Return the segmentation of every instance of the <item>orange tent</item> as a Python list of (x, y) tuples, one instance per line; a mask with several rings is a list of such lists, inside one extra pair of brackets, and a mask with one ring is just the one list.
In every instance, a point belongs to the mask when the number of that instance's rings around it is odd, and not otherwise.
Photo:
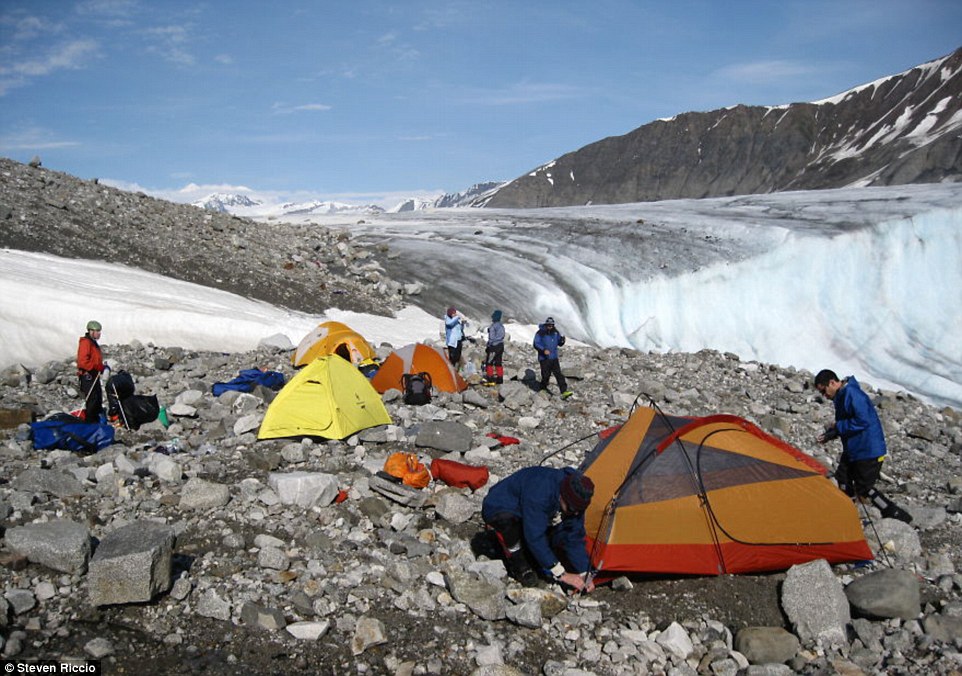
[(599, 442), (579, 468), (595, 482), (595, 495), (584, 517), (592, 565), (603, 577), (620, 572), (695, 574), (725, 574), (783, 570), (795, 564), (823, 558), (832, 563), (872, 559), (872, 554), (865, 540), (856, 507), (826, 476), (827, 471), (820, 463), (741, 418), (726, 415), (692, 418), (668, 416), (651, 408), (639, 407), (622, 427)]
[(426, 372), (430, 374), (433, 388), (447, 392), (460, 392), (467, 388), (467, 384), (443, 353), (434, 347), (420, 343), (413, 343), (394, 351), (386, 357), (370, 382), (378, 392), (383, 393), (390, 389), (403, 389), (401, 381), (404, 374)]
[(343, 323), (334, 321), (328, 321), (320, 324), (316, 327), (301, 340), (292, 357), (293, 366), (300, 367), (308, 364), (320, 357), (336, 354), (357, 366), (373, 360), (376, 354), (370, 344), (358, 333)]

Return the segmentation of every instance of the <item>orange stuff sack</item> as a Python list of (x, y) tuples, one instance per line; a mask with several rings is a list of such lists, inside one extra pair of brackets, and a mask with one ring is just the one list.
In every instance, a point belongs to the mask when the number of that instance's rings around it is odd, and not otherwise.
[(433, 459), (431, 463), (431, 475), (435, 480), (439, 480), (448, 485), (460, 488), (469, 488), (476, 490), (486, 484), (489, 478), (489, 469), (485, 466), (474, 466), (443, 459)]
[(416, 488), (424, 488), (431, 482), (431, 475), (423, 463), (419, 462), (416, 455), (412, 453), (397, 452), (390, 455), (385, 462), (384, 471), (393, 476), (401, 479), (403, 484)]

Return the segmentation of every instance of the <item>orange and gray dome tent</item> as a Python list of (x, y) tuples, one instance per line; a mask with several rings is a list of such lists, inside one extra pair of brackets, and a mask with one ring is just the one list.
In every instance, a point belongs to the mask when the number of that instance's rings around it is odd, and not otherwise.
[(650, 407), (638, 407), (623, 426), (601, 439), (579, 468), (595, 482), (595, 495), (585, 515), (588, 552), (600, 580), (628, 572), (643, 573), (713, 575), (784, 570), (793, 565), (819, 559), (834, 563), (873, 559), (854, 503), (828, 479), (825, 466), (738, 416), (716, 415), (699, 418), (669, 416)]
[(356, 366), (373, 361), (376, 355), (375, 351), (363, 336), (345, 324), (335, 321), (326, 321), (318, 325), (301, 340), (291, 358), (293, 366), (300, 367), (308, 364), (318, 357), (335, 354), (340, 356)]
[(371, 384), (381, 394), (390, 389), (403, 390), (402, 376), (407, 373), (415, 374), (426, 371), (430, 376), (433, 388), (445, 392), (460, 392), (467, 388), (467, 384), (443, 353), (436, 348), (422, 343), (412, 343), (392, 352), (382, 362), (377, 372), (371, 380)]

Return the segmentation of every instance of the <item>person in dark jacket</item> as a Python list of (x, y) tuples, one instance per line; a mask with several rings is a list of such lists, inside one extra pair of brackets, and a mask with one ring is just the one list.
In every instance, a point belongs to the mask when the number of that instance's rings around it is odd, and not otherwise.
[(908, 523), (913, 519), (906, 511), (899, 507), (875, 487), (887, 452), (883, 429), (875, 408), (868, 396), (860, 387), (853, 375), (841, 381), (833, 371), (826, 369), (816, 375), (814, 385), (821, 394), (833, 402), (835, 411), (835, 421), (827, 426), (824, 432), (817, 437), (818, 443), (825, 443), (837, 437), (841, 439), (843, 449), (835, 475), (839, 487), (848, 495), (863, 502), (869, 502), (880, 510), (883, 517), (898, 519)]
[(543, 324), (539, 325), (538, 332), (534, 335), (533, 346), (537, 350), (541, 373), (540, 390), (546, 390), (551, 376), (553, 374), (560, 390), (562, 398), (566, 399), (574, 394), (568, 389), (566, 379), (561, 371), (558, 348), (565, 344), (565, 337), (556, 328), (555, 322), (552, 317), (548, 317)]
[(505, 334), (505, 329), (501, 321), (502, 317), (502, 310), (495, 310), (491, 316), (492, 323), (487, 329), (487, 339), (485, 355), (485, 378), (486, 384), (494, 385), (503, 383), (503, 359)]
[(538, 582), (538, 575), (532, 568), (528, 556), (542, 573), (577, 591), (591, 592), (595, 587), (588, 574), (589, 566), (583, 513), (590, 503), (594, 490), (592, 481), (573, 468), (558, 469), (536, 466), (521, 469), (492, 486), (482, 503), (482, 517), (489, 528), (494, 530), (502, 547), (506, 568), (511, 576), (526, 586), (532, 586)]
[(102, 374), (107, 368), (103, 360), (102, 352), (98, 342), (102, 332), (102, 327), (99, 322), (92, 320), (86, 324), (86, 333), (79, 340), (76, 361), (80, 389), (85, 398), (84, 411), (84, 421), (92, 423), (98, 422), (103, 409), (103, 399), (101, 381)]

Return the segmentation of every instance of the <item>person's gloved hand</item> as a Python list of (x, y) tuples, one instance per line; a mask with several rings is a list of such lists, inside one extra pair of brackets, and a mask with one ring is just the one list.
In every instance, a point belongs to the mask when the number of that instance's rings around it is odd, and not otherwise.
[(110, 371), (110, 367), (108, 363), (104, 362), (103, 364), (102, 371)]

